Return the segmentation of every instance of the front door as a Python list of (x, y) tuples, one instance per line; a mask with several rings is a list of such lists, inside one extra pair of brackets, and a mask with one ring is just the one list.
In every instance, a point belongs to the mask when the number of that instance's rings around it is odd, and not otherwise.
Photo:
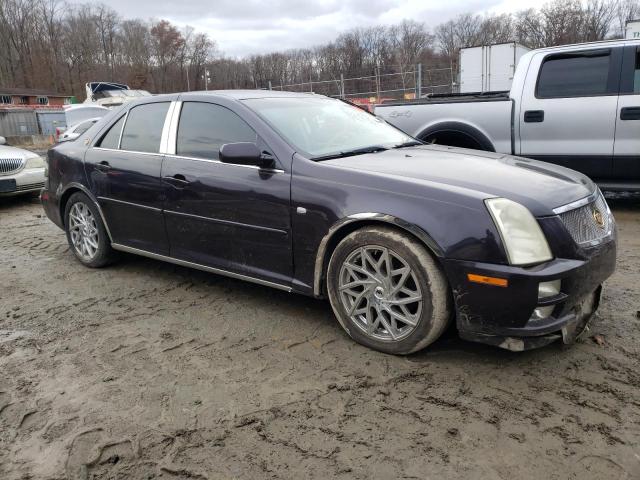
[(88, 149), (85, 156), (85, 168), (92, 192), (97, 198), (103, 213), (114, 243), (128, 246), (155, 253), (167, 255), (169, 251), (162, 212), (164, 188), (160, 178), (163, 156), (159, 151), (163, 127), (170, 102), (142, 104), (133, 108), (112, 126), (94, 147)]
[(237, 142), (256, 142), (262, 151), (269, 151), (269, 147), (257, 136), (254, 130), (235, 113), (226, 107), (206, 102), (182, 102), (176, 138), (176, 154), (165, 156), (162, 174), (166, 194), (165, 219), (172, 257), (280, 284), (289, 284), (292, 277), (292, 266), (290, 212), (290, 174), (282, 169), (261, 169), (257, 167), (225, 164), (217, 160), (220, 145)]
[(621, 52), (620, 48), (600, 48), (556, 54), (539, 53), (532, 60), (527, 76), (519, 116), (521, 155), (562, 165), (579, 171), (595, 179), (611, 178)]
[(632, 182), (637, 183), (640, 179), (640, 47), (632, 46), (626, 46), (625, 50), (621, 80), (620, 94), (616, 119), (616, 128), (613, 167), (615, 179), (621, 182)]

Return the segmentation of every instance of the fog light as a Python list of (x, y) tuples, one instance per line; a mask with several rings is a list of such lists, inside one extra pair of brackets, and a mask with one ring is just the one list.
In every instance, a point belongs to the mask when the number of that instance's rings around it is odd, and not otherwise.
[[(541, 282), (538, 289), (538, 300), (540, 300), (560, 294), (561, 280), (553, 280), (555, 281)], [(531, 318), (535, 320), (543, 319), (549, 317), (555, 308), (555, 305), (549, 305), (547, 306), (539, 307), (534, 310)]]

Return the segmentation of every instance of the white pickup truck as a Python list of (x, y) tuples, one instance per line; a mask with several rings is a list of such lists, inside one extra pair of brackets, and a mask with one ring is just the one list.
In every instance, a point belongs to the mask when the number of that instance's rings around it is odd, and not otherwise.
[(426, 142), (518, 155), (563, 165), (587, 174), (606, 190), (640, 190), (640, 40), (618, 40), (539, 49), (532, 51), (523, 56), (518, 64), (510, 91), (478, 94), (436, 95), (410, 102), (381, 104), (375, 107), (375, 113), (407, 133)]

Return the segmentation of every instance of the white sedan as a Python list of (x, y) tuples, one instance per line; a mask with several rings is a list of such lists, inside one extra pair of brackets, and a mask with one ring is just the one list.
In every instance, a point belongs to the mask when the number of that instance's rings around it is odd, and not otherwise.
[(4, 137), (0, 137), (0, 197), (17, 195), (38, 192), (44, 187), (46, 162), (42, 157), (30, 151), (14, 147), (7, 146), (6, 141)]

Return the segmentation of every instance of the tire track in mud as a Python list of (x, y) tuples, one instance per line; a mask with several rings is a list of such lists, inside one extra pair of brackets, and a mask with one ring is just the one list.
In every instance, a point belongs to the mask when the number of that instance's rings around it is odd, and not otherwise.
[(635, 253), (640, 235), (639, 210), (623, 210), (619, 219), (623, 265), (612, 279), (591, 332), (604, 334), (605, 343), (599, 346), (587, 337), (569, 349), (556, 346), (517, 355), (460, 341), (451, 333), (425, 352), (409, 357), (387, 357), (354, 344), (337, 327), (326, 304), (137, 257), (124, 256), (122, 262), (104, 270), (86, 270), (74, 261), (61, 231), (39, 218), (39, 205), (29, 202), (0, 207), (0, 246), (10, 258), (0, 262), (0, 276), (9, 276), (8, 295), (0, 296), (0, 371), (7, 373), (0, 377), (0, 479), (153, 478), (163, 479), (274, 478), (500, 478), (640, 478), (637, 457), (640, 440), (640, 333), (637, 312), (640, 257)]

